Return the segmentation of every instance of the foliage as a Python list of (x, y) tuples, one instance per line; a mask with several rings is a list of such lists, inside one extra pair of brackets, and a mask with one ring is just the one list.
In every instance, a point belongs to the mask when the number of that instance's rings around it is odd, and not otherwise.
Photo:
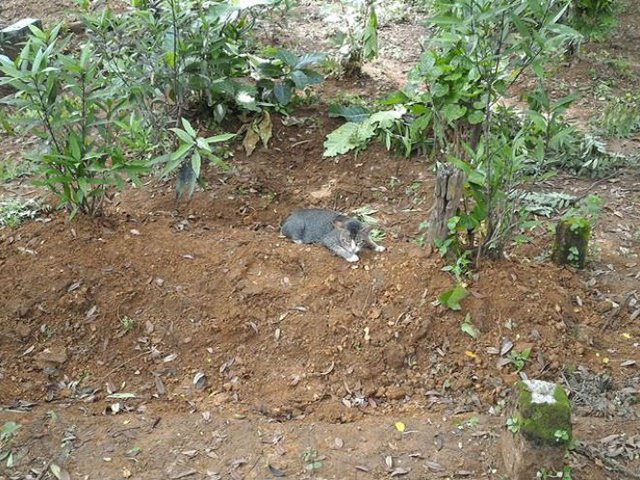
[(615, 17), (616, 3), (612, 0), (572, 0), (573, 14), (571, 20), (572, 25), (578, 30), (594, 40), (601, 40), (615, 27), (617, 22)]
[(0, 201), (0, 228), (5, 227), (15, 228), (22, 223), (23, 220), (35, 218), (42, 208), (35, 200), (31, 199), (24, 201), (17, 199), (4, 199)]
[(88, 13), (84, 14), (84, 21), (114, 81), (129, 93), (130, 97), (146, 115), (148, 121), (156, 127), (179, 126), (180, 118), (193, 109), (203, 110), (212, 115), (216, 122), (221, 122), (232, 108), (255, 112), (259, 107), (256, 87), (241, 80), (250, 72), (250, 61), (247, 51), (251, 48), (250, 34), (257, 16), (275, 2), (270, 0), (254, 0), (238, 4), (234, 2), (213, 2), (205, 4), (191, 0), (160, 0), (156, 2), (138, 2), (131, 11), (118, 15), (107, 9), (98, 17)]
[(109, 82), (91, 43), (84, 43), (78, 51), (67, 53), (68, 41), (60, 38), (61, 24), (48, 31), (42, 31), (32, 26), (32, 35), (15, 61), (0, 59), (1, 84), (9, 85), (18, 92), (3, 101), (17, 108), (27, 129), (50, 144), (49, 151), (38, 157), (40, 182), (56, 195), (62, 204), (74, 215), (78, 212), (96, 214), (100, 212), (105, 193), (110, 186), (124, 187), (123, 176), (135, 181), (146, 169), (143, 162), (127, 160), (124, 150), (115, 143), (120, 129), (116, 123), (126, 115), (126, 95)]
[[(118, 15), (109, 10), (96, 14), (88, 12), (88, 2), (83, 2), (83, 18), (89, 39), (75, 48), (69, 38), (63, 39), (60, 26), (46, 32), (36, 30), (15, 63), (4, 57), (0, 60), (1, 84), (11, 85), (18, 93), (6, 102), (15, 107), (27, 128), (49, 143), (49, 150), (36, 158), (42, 181), (74, 215), (79, 212), (95, 215), (100, 212), (106, 191), (114, 186), (122, 188), (127, 178), (134, 182), (154, 164), (167, 162), (162, 174), (177, 172), (178, 197), (191, 194), (199, 177), (201, 156), (208, 156), (215, 161), (209, 143), (228, 141), (232, 137), (224, 134), (204, 140), (191, 135), (182, 120), (186, 118), (209, 117), (217, 125), (231, 113), (245, 117), (274, 109), (288, 113), (300, 91), (323, 80), (313, 69), (323, 57), (317, 54), (297, 55), (283, 49), (265, 49), (261, 56), (256, 55), (251, 33), (256, 19), (270, 9), (282, 6), (284, 0), (250, 0), (243, 2), (221, 1), (204, 3), (194, 0), (133, 1), (133, 8)], [(266, 142), (270, 134), (260, 136)], [(2, 125), (8, 124), (3, 113)]]
[(11, 180), (33, 174), (36, 167), (33, 162), (25, 158), (16, 160), (13, 160), (8, 158), (4, 160), (0, 160), (0, 183), (4, 183)]
[(399, 120), (405, 113), (404, 109), (399, 108), (392, 110), (377, 112), (358, 122), (351, 121), (344, 124), (340, 127), (329, 134), (324, 143), (324, 151), (323, 155), (326, 157), (332, 157), (343, 154), (353, 150), (358, 151), (364, 149), (372, 138), (378, 134), (380, 130), (384, 131), (389, 129), (395, 121)]
[(516, 371), (516, 372), (520, 372), (525, 366), (530, 357), (531, 353), (531, 348), (526, 348), (524, 351), (518, 352), (514, 350), (509, 353), (511, 363), (512, 363)]
[(574, 196), (560, 192), (522, 192), (521, 197), (522, 211), (537, 215), (541, 215), (548, 218), (562, 210), (567, 208), (574, 204), (577, 198)]
[(520, 428), (520, 422), (518, 418), (516, 417), (509, 417), (506, 421), (506, 426), (509, 431), (514, 435), (519, 432)]
[(599, 119), (598, 123), (604, 134), (609, 137), (620, 138), (628, 138), (640, 131), (640, 95), (635, 95), (628, 93), (624, 96), (615, 98), (606, 106)]
[(0, 461), (6, 461), (6, 467), (11, 469), (14, 465), (14, 458), (12, 450), (7, 448), (11, 442), (16, 432), (20, 427), (20, 425), (13, 422), (5, 422), (0, 429)]
[[(262, 119), (252, 121), (244, 142), (256, 144), (255, 127), (266, 118), (265, 114), (269, 109), (288, 113), (298, 97), (296, 93), (322, 81), (322, 76), (313, 69), (324, 57), (318, 54), (297, 55), (284, 49), (266, 48), (258, 56), (251, 34), (256, 21), (274, 9), (291, 7), (286, 0), (250, 0), (243, 2), (221, 1), (204, 3), (193, 0), (160, 0), (152, 3), (140, 2), (128, 13), (116, 15), (107, 9), (99, 18), (86, 14), (85, 19), (115, 82), (128, 92), (133, 102), (156, 134), (156, 143), (171, 144), (173, 153), (155, 158), (168, 159), (169, 163), (163, 171), (164, 175), (177, 171), (177, 197), (191, 194), (199, 177), (199, 154), (207, 153), (206, 146), (196, 150), (197, 156), (188, 152), (184, 143), (177, 142), (166, 136), (168, 127), (179, 128), (183, 118), (199, 115), (211, 118), (218, 125), (231, 114), (237, 114), (246, 121), (246, 115), (256, 115)], [(269, 133), (259, 136), (266, 143), (271, 135), (269, 122)], [(192, 166), (180, 161), (188, 156)]]
[(340, 23), (333, 42), (339, 47), (340, 62), (347, 75), (359, 75), (363, 64), (376, 58), (378, 53), (378, 20), (375, 7), (375, 0), (340, 0), (337, 5), (330, 8), (339, 9)]
[(324, 55), (315, 53), (298, 56), (289, 51), (270, 47), (263, 51), (264, 59), (254, 55), (250, 56), (253, 73), (253, 78), (257, 80), (257, 87), (261, 101), (287, 107), (293, 98), (296, 90), (303, 90), (308, 86), (322, 83), (323, 79), (322, 75), (314, 71), (311, 67), (317, 66), (324, 59)]
[(462, 309), (461, 308), (460, 302), (466, 298), (469, 294), (463, 283), (458, 283), (453, 289), (446, 291), (439, 295), (438, 300), (440, 304), (451, 310), (457, 311)]
[(166, 176), (178, 170), (176, 186), (176, 199), (179, 200), (184, 196), (191, 198), (200, 175), (203, 157), (207, 158), (217, 166), (223, 168), (229, 167), (212, 149), (212, 144), (225, 142), (236, 136), (232, 134), (222, 134), (206, 138), (200, 137), (189, 121), (183, 118), (182, 123), (183, 129), (175, 128), (170, 129), (179, 139), (178, 148), (173, 152), (156, 158), (153, 163), (165, 163), (161, 176)]
[[(436, 32), (430, 46), (411, 73), (408, 86), (380, 101), (380, 106), (404, 114), (375, 129), (365, 120), (345, 124), (327, 138), (333, 140), (331, 153), (340, 153), (361, 148), (378, 133), (387, 147), (401, 148), (406, 156), (416, 151), (444, 157), (466, 173), (467, 179), (465, 199), (451, 229), (453, 240), (446, 246), (459, 255), (469, 251), (500, 256), (504, 245), (519, 227), (519, 197), (514, 194), (533, 175), (544, 174), (550, 157), (559, 163), (567, 151), (577, 151), (572, 141), (574, 130), (563, 121), (563, 114), (575, 97), (571, 96), (555, 101), (550, 100), (540, 79), (538, 89), (529, 96), (529, 109), (520, 115), (514, 109), (501, 106), (501, 100), (526, 69), (543, 78), (543, 62), (548, 56), (561, 53), (563, 45), (579, 36), (574, 30), (558, 23), (568, 3), (551, 0), (435, 0), (433, 4), (434, 17), (429, 20)], [(337, 131), (343, 135), (335, 139)]]

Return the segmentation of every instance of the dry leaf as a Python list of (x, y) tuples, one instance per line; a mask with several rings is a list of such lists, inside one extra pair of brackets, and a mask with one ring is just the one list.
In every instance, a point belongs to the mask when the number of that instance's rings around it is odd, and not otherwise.
[(275, 477), (285, 477), (286, 475), (284, 472), (277, 468), (269, 464), (268, 463), (268, 468), (271, 474)]
[(260, 140), (260, 136), (251, 128), (248, 128), (242, 144), (245, 150), (247, 157), (251, 155), (255, 149), (257, 144)]
[(391, 472), (390, 476), (393, 477), (405, 475), (409, 473), (410, 471), (410, 469), (406, 469), (404, 468), (398, 467)]
[(265, 148), (269, 147), (268, 146), (268, 142), (272, 136), (272, 123), (269, 112), (265, 111), (262, 119), (259, 124), (258, 129), (258, 134)]

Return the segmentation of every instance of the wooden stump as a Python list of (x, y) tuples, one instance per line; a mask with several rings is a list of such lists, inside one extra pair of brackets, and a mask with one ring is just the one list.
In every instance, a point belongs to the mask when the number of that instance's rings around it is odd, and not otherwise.
[(552, 258), (554, 262), (560, 265), (569, 265), (581, 269), (585, 267), (588, 253), (588, 246), (591, 235), (591, 225), (588, 219), (580, 216), (576, 216), (561, 220), (556, 227), (556, 234)]
[(435, 189), (435, 202), (429, 222), (429, 238), (430, 244), (437, 240), (441, 241), (445, 240), (449, 234), (448, 223), (451, 217), (455, 216), (461, 200), (463, 196), (466, 178), (464, 172), (448, 164), (438, 164)]

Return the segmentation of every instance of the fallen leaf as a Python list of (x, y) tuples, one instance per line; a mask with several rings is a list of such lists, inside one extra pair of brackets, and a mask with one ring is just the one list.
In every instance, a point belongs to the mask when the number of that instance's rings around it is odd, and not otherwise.
[(431, 471), (434, 472), (441, 472), (445, 471), (445, 469), (441, 464), (436, 461), (432, 461), (428, 460), (425, 463), (426, 468)]
[(272, 136), (272, 123), (270, 115), (268, 111), (264, 111), (263, 117), (259, 124), (258, 129), (258, 133), (259, 137), (263, 144), (265, 148), (268, 147), (268, 143)]
[(52, 474), (59, 480), (70, 480), (70, 475), (67, 471), (56, 464), (52, 463), (49, 468)]
[(250, 127), (249, 127), (243, 141), (242, 145), (245, 150), (247, 157), (251, 155), (255, 149), (257, 144), (260, 140), (260, 136)]
[(125, 399), (136, 398), (136, 395), (133, 393), (120, 392), (122, 393), (114, 393), (109, 395), (108, 394), (106, 398), (117, 399)]
[(270, 472), (274, 477), (285, 477), (286, 475), (283, 471), (275, 467), (270, 464), (267, 465)]
[(391, 472), (390, 476), (393, 477), (405, 475), (409, 473), (410, 471), (410, 469), (406, 469), (404, 468), (398, 467)]
[(203, 372), (199, 372), (194, 376), (193, 383), (193, 384), (197, 390), (202, 390), (206, 385), (206, 377), (204, 373)]
[(395, 422), (394, 427), (395, 425), (396, 430), (400, 432), (404, 432), (406, 430), (406, 426), (403, 422), (397, 421), (399, 422)]

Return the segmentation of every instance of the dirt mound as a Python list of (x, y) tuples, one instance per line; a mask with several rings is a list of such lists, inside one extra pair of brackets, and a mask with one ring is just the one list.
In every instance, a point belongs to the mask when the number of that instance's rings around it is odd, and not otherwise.
[[(275, 147), (247, 159), (237, 151), (238, 172), (221, 180), (210, 173), (211, 193), (201, 194), (182, 212), (175, 212), (171, 190), (163, 185), (150, 190), (132, 190), (115, 197), (107, 215), (97, 221), (81, 218), (69, 223), (62, 214), (3, 233), (0, 242), (0, 274), (13, 283), (0, 294), (4, 310), (2, 402), (14, 399), (36, 400), (90, 392), (107, 385), (145, 398), (185, 396), (201, 402), (236, 403), (279, 418), (314, 413), (332, 421), (350, 421), (359, 411), (399, 402), (417, 406), (455, 400), (462, 410), (498, 400), (517, 377), (506, 356), (532, 348), (531, 361), (525, 371), (532, 376), (553, 377), (572, 355), (584, 353), (599, 323), (579, 276), (545, 263), (533, 263), (524, 258), (484, 265), (470, 286), (471, 296), (463, 303), (471, 321), (482, 333), (475, 339), (461, 331), (463, 315), (438, 305), (435, 298), (454, 284), (442, 270), (443, 261), (412, 241), (431, 201), (425, 165), (388, 157), (385, 151), (376, 147), (352, 161), (319, 161), (323, 131), (300, 127), (277, 130)], [(294, 245), (278, 235), (278, 224), (291, 209), (312, 203), (347, 210), (367, 203), (387, 230), (386, 253), (366, 253), (358, 266), (350, 265), (319, 246)], [(197, 391), (191, 380), (200, 372), (206, 376), (206, 388)], [(302, 137), (306, 140), (302, 146), (290, 147)]]

